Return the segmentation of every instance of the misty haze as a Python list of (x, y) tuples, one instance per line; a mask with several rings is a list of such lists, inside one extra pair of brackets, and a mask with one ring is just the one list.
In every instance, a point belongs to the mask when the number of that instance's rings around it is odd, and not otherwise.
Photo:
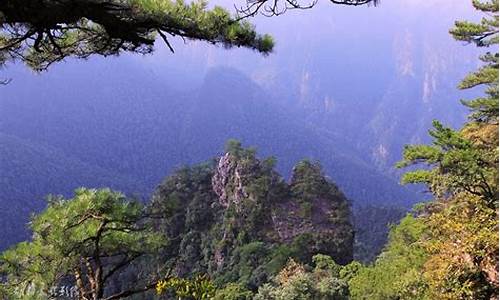
[[(279, 0), (238, 1), (216, 1), (198, 6), (167, 0), (62, 0), (6, 0), (0, 7), (0, 225), (0, 291), (0, 299), (242, 299), (498, 299), (498, 0), (427, 0), (357, 0), (323, 1), (311, 8), (280, 10), (286, 5), (304, 5), (308, 2)], [(241, 20), (231, 19), (238, 9), (239, 15), (256, 13)]]

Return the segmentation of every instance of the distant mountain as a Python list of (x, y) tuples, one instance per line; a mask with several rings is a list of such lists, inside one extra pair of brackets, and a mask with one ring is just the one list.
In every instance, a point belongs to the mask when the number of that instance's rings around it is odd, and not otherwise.
[[(377, 171), (366, 163), (347, 143), (325, 136), (304, 124), (293, 111), (276, 103), (266, 92), (250, 79), (236, 70), (228, 68), (216, 68), (208, 73), (203, 83), (198, 89), (184, 93), (167, 89), (162, 85), (138, 88), (143, 83), (126, 79), (128, 86), (121, 84), (122, 89), (108, 89), (109, 81), (103, 81), (98, 75), (60, 85), (56, 92), (57, 97), (33, 99), (33, 95), (44, 95), (44, 80), (57, 81), (62, 75), (49, 73), (43, 78), (36, 78), (21, 92), (16, 81), (3, 89), (7, 95), (2, 102), (2, 147), (6, 154), (2, 156), (2, 177), (1, 188), (5, 195), (0, 204), (5, 207), (21, 205), (26, 208), (22, 216), (6, 216), (1, 218), (20, 227), (27, 221), (28, 211), (42, 207), (42, 202), (36, 201), (49, 193), (67, 194), (77, 186), (111, 186), (128, 193), (136, 193), (146, 197), (160, 181), (174, 169), (183, 165), (210, 159), (220, 153), (220, 148), (228, 139), (235, 138), (257, 148), (265, 155), (277, 156), (279, 169), (289, 175), (294, 164), (305, 157), (321, 161), (327, 173), (345, 190), (347, 195), (357, 203), (390, 203), (408, 206), (417, 199), (414, 193), (398, 185), (394, 179)], [(90, 74), (100, 66), (91, 62), (79, 67), (80, 74)], [(128, 66), (127, 74), (138, 74), (132, 64)], [(26, 166), (32, 166), (37, 171), (30, 171)], [(147, 82), (155, 78), (142, 78)], [(24, 205), (34, 202), (38, 205)]]
[(243, 141), (247, 145), (255, 146), (263, 155), (273, 155), (277, 157), (280, 172), (288, 175), (296, 162), (304, 158), (319, 160), (325, 167), (326, 173), (339, 184), (350, 198), (359, 203), (385, 203), (389, 202), (409, 205), (416, 199), (415, 194), (397, 184), (396, 180), (377, 171), (360, 158), (361, 154), (354, 149), (342, 138), (335, 139), (307, 125), (294, 110), (279, 104), (276, 100), (248, 78), (233, 69), (223, 68), (209, 71), (194, 101), (190, 106), (192, 110), (190, 119), (181, 123), (186, 124), (181, 133), (186, 135), (181, 140), (190, 142), (180, 147), (190, 154), (190, 162), (206, 158), (206, 153), (216, 150), (227, 140), (233, 138)]
[[(202, 43), (175, 44), (183, 64), (180, 68), (165, 51), (158, 53), (158, 57), (142, 60), (153, 71), (169, 77), (174, 69), (179, 74), (191, 74), (190, 79), (197, 83), (203, 80), (205, 74), (215, 66), (224, 66), (237, 69), (252, 79), (279, 103), (294, 111), (305, 124), (321, 134), (357, 150), (367, 163), (395, 176), (394, 163), (400, 159), (401, 149), (405, 144), (426, 141), (427, 131), (433, 119), (439, 119), (451, 126), (458, 127), (465, 121), (466, 110), (459, 104), (459, 99), (471, 96), (475, 92), (464, 92), (457, 89), (457, 84), (467, 73), (476, 68), (478, 50), (453, 40), (448, 31), (457, 19), (477, 19), (469, 0), (453, 0), (405, 1), (385, 0), (376, 7), (349, 7), (333, 5), (327, 1), (308, 11), (288, 11), (285, 15), (275, 18), (252, 18), (259, 30), (273, 34), (277, 41), (275, 52), (266, 58), (244, 50), (225, 51)], [(225, 4), (231, 1), (220, 1)]]
[(0, 248), (26, 239), (28, 233), (24, 225), (31, 214), (45, 207), (44, 199), (49, 194), (71, 194), (74, 189), (84, 186), (120, 188), (122, 190), (131, 194), (140, 190), (135, 180), (122, 175), (82, 161), (77, 158), (69, 156), (50, 146), (20, 139), (16, 137), (0, 133), (0, 164), (1, 168), (0, 187), (2, 194), (0, 198), (0, 225), (1, 231)]
[(404, 144), (424, 141), (432, 119), (437, 118), (455, 126), (463, 122), (465, 114), (457, 100), (467, 96), (457, 91), (455, 87), (460, 78), (474, 67), (477, 53), (452, 40), (446, 32), (456, 18), (470, 17), (468, 1), (387, 1), (376, 8), (350, 8), (321, 4), (309, 11), (293, 11), (277, 18), (255, 18), (259, 31), (272, 33), (277, 41), (276, 52), (267, 57), (242, 49), (229, 50), (198, 43), (173, 41), (177, 53), (173, 54), (159, 44), (156, 54), (144, 57), (127, 55), (61, 63), (37, 76), (18, 64), (2, 70), (2, 77), (14, 79), (8, 86), (0, 86), (0, 146), (3, 152), (0, 168), (0, 219), (5, 228), (15, 228), (0, 234), (3, 246), (26, 237), (20, 233), (31, 211), (44, 206), (38, 199), (49, 193), (68, 193), (77, 186), (111, 186), (128, 193), (137, 193), (147, 199), (162, 178), (181, 166), (207, 160), (220, 154), (220, 147), (230, 138), (240, 139), (247, 146), (256, 146), (263, 155), (276, 155), (279, 171), (286, 177), (290, 176), (293, 165), (304, 157), (321, 161), (325, 171), (356, 204), (409, 206), (425, 197), (416, 190), (400, 186), (393, 165), (399, 158)]

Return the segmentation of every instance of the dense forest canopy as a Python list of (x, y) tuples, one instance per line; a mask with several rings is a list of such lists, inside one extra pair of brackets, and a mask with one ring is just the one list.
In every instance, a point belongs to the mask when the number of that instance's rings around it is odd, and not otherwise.
[[(119, 299), (149, 291), (149, 298), (154, 287), (161, 292), (182, 294), (185, 286), (204, 285), (210, 295), (212, 285), (229, 289), (234, 285), (250, 293), (275, 276), (291, 257), (303, 264), (318, 260), (315, 254), (323, 253), (327, 261), (340, 268), (334, 260), (344, 266), (352, 261), (354, 236), (350, 204), (338, 187), (323, 175), (320, 165), (306, 160), (299, 162), (294, 169), (291, 182), (287, 183), (275, 170), (273, 157), (261, 160), (256, 157), (255, 150), (243, 148), (239, 142), (230, 141), (223, 156), (214, 161), (189, 168), (183, 168), (165, 179), (153, 196), (151, 203), (145, 206), (108, 189), (96, 190), (78, 189), (73, 198), (49, 197), (47, 209), (32, 219), (33, 241), (21, 243), (2, 254), (0, 271), (7, 277), (0, 290), (8, 297), (32, 297), (36, 299), (50, 296), (62, 286), (73, 286), (78, 299)], [(207, 274), (211, 281), (199, 275)]]
[[(289, 181), (276, 172), (274, 158), (258, 158), (254, 148), (245, 148), (236, 140), (229, 141), (223, 155), (196, 166), (180, 168), (159, 185), (149, 202), (144, 204), (109, 189), (78, 189), (70, 200), (60, 196), (49, 196), (45, 210), (34, 215), (29, 225), (32, 232), (31, 240), (17, 244), (0, 255), (0, 299), (44, 299), (62, 296), (84, 300), (113, 299), (233, 299), (237, 300), (374, 299), (443, 299), (498, 300), (499, 280), (499, 247), (498, 226), (499, 218), (498, 51), (490, 46), (498, 46), (499, 0), (473, 0), (473, 7), (485, 15), (479, 22), (457, 21), (449, 33), (457, 40), (469, 42), (485, 50), (479, 69), (465, 77), (458, 87), (463, 90), (484, 86), (484, 94), (475, 98), (461, 101), (470, 111), (469, 119), (458, 131), (435, 120), (429, 132), (431, 144), (405, 146), (398, 168), (411, 168), (402, 178), (402, 182), (425, 185), (434, 199), (418, 205), (391, 229), (388, 242), (373, 263), (354, 261), (355, 238), (356, 232), (350, 199), (324, 173), (319, 163), (306, 159), (295, 164)], [(191, 4), (150, 1), (63, 1), (31, 1), (22, 11), (14, 8), (15, 1), (3, 1), (0, 7), (4, 35), (0, 36), (2, 61), (21, 59), (38, 71), (68, 56), (84, 58), (93, 54), (107, 55), (127, 51), (146, 53), (152, 51), (155, 32), (166, 40), (165, 33), (232, 46), (246, 46), (266, 53), (272, 50), (272, 39), (257, 35), (252, 26), (220, 9), (206, 10), (205, 2)], [(297, 1), (283, 0), (293, 8), (308, 8), (316, 3), (301, 7)], [(335, 3), (358, 5), (369, 1), (331, 1)], [(70, 14), (63, 14), (70, 4), (82, 9)], [(269, 1), (247, 2), (251, 10), (254, 2), (257, 10)], [(166, 27), (165, 20), (174, 20), (177, 29)], [(44, 14), (33, 14), (39, 8), (51, 8)]]
[(316, 252), (333, 256), (337, 262), (345, 264), (351, 261), (353, 256), (353, 228), (349, 202), (336, 186), (324, 177), (319, 165), (306, 161), (299, 162), (294, 169), (292, 178), (289, 184), (274, 170), (274, 160), (270, 158), (262, 160), (257, 159), (253, 150), (243, 149), (239, 143), (234, 142), (229, 144), (225, 155), (214, 165), (209, 164), (181, 170), (164, 181), (153, 196), (152, 206), (166, 216), (159, 224), (171, 241), (168, 252), (163, 256), (177, 258), (172, 262), (181, 276), (198, 272), (211, 274), (220, 285), (235, 281), (248, 288), (256, 289), (280, 268), (289, 257), (308, 263)]

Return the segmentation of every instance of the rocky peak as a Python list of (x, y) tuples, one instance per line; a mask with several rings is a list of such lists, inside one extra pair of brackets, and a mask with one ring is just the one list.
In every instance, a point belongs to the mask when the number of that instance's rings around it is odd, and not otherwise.
[(272, 158), (258, 159), (254, 150), (242, 148), (240, 142), (230, 142), (224, 154), (208, 167), (194, 167), (186, 171), (180, 171), (180, 176), (173, 175), (160, 186), (154, 200), (169, 212), (169, 218), (166, 222), (167, 233), (174, 239), (181, 238), (175, 247), (173, 256), (178, 255), (189, 258), (202, 256), (201, 261), (182, 262), (178, 264), (186, 271), (203, 269), (212, 274), (232, 274), (241, 266), (238, 262), (242, 250), (246, 253), (252, 249), (260, 249), (258, 255), (265, 255), (258, 260), (269, 262), (275, 258), (277, 247), (295, 253), (307, 262), (315, 253), (330, 254), (338, 263), (345, 264), (352, 260), (353, 234), (348, 200), (324, 174), (319, 164), (305, 160), (297, 164), (293, 171), (292, 181), (288, 183), (274, 169), (275, 162)]
[(230, 153), (225, 153), (219, 160), (212, 178), (212, 186), (213, 190), (217, 196), (221, 205), (226, 208), (232, 203), (239, 204), (243, 199), (249, 197), (243, 182), (243, 175), (245, 173), (241, 165), (236, 157)]

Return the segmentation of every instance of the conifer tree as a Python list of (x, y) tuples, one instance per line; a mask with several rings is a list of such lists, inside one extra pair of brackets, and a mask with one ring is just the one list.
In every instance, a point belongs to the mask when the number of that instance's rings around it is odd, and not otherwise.
[[(262, 12), (266, 15), (278, 15), (289, 9), (312, 8), (318, 1), (284, 0), (270, 0), (246, 1), (246, 6), (238, 8), (235, 15), (218, 6), (208, 9), (208, 0), (183, 1), (163, 0), (2, 0), (0, 4), (0, 67), (9, 61), (21, 60), (36, 71), (45, 70), (52, 64), (68, 57), (85, 58), (94, 55), (116, 55), (122, 52), (151, 53), (157, 37), (161, 38), (170, 50), (174, 51), (169, 39), (176, 37), (184, 39), (199, 40), (228, 47), (246, 47), (264, 54), (270, 53), (275, 45), (271, 36), (258, 34), (253, 25), (244, 19)], [(335, 4), (356, 6), (371, 3), (376, 4), (379, 0), (329, 0)]]
[[(159, 279), (165, 277), (150, 273), (143, 279), (139, 271), (135, 282), (126, 282), (124, 289), (110, 289), (111, 282), (125, 270), (143, 258), (154, 255), (165, 242), (162, 236), (154, 232), (150, 223), (144, 221), (146, 216), (144, 208), (140, 203), (129, 200), (119, 193), (106, 189), (98, 190), (78, 189), (74, 198), (68, 200), (61, 197), (52, 197), (46, 210), (33, 218), (30, 224), (33, 234), (32, 241), (22, 242), (0, 255), (0, 291), (8, 299), (46, 299), (61, 296), (70, 296), (81, 300), (120, 299), (156, 288)], [(71, 287), (63, 290), (71, 295), (60, 295), (61, 287)]]
[(423, 183), (427, 185), (436, 200), (425, 205), (425, 212), (420, 217), (424, 219), (428, 229), (418, 243), (424, 246), (429, 256), (422, 269), (428, 288), (426, 295), (432, 299), (498, 299), (498, 159), (498, 51), (493, 52), (492, 46), (498, 45), (498, 20), (499, 0), (484, 1), (473, 0), (474, 7), (487, 15), (479, 22), (458, 21), (450, 32), (457, 40), (473, 43), (479, 47), (485, 47), (488, 51), (479, 58), (485, 63), (476, 71), (466, 76), (459, 86), (462, 90), (478, 86), (485, 86), (485, 96), (461, 102), (471, 110), (469, 121), (458, 131), (448, 128), (435, 120), (430, 134), (433, 139), (433, 145), (413, 145), (405, 147), (403, 160), (398, 166), (403, 167), (425, 163), (427, 167), (406, 173), (403, 177), (403, 183)]
[[(466, 76), (459, 86), (460, 89), (468, 89), (482, 85), (486, 86), (485, 95), (481, 97), (471, 100), (461, 102), (472, 110), (471, 120), (481, 122), (498, 123), (498, 103), (499, 99), (498, 80), (499, 82), (498, 72), (499, 56), (498, 51), (494, 52), (489, 51), (480, 57), (484, 65), (476, 71)], [(480, 22), (476, 23), (468, 21), (457, 21), (454, 28), (450, 32), (456, 40), (475, 44), (476, 46), (495, 51), (498, 47), (499, 18), (498, 13), (499, 2), (496, 0), (485, 2), (474, 0), (473, 4), (476, 9), (488, 15), (482, 18)]]
[(203, 0), (191, 2), (164, 0), (2, 0), (0, 4), (0, 66), (8, 60), (22, 60), (35, 70), (43, 70), (49, 67), (52, 63), (60, 61), (67, 57), (86, 58), (94, 54), (106, 56), (119, 54), (124, 51), (142, 53), (152, 53), (156, 37), (160, 37), (173, 52), (174, 50), (169, 41), (171, 37), (206, 41), (213, 44), (220, 44), (226, 47), (247, 47), (267, 54), (273, 49), (273, 41), (270, 36), (257, 34), (253, 25), (244, 20), (237, 19), (221, 7), (207, 8), (208, 2)]

